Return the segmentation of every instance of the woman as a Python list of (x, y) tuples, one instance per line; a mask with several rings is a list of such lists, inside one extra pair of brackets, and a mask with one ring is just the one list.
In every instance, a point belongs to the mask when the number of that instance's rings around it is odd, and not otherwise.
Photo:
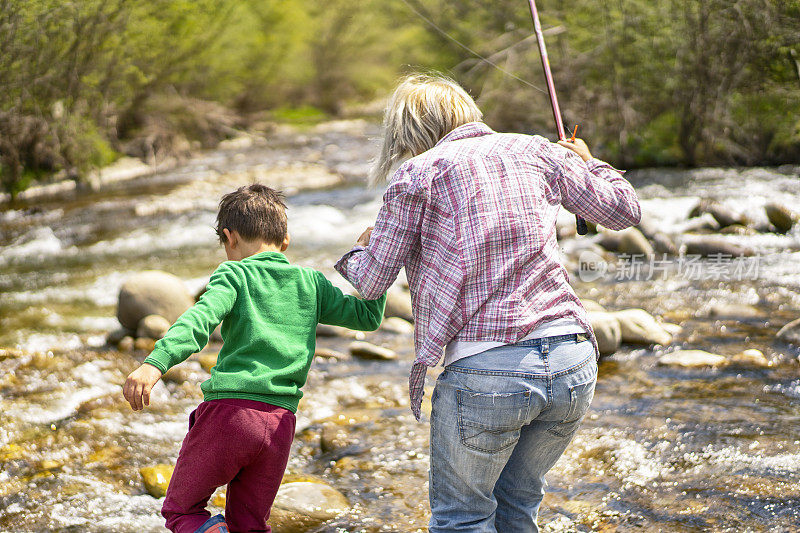
[(596, 380), (596, 342), (584, 308), (568, 283), (567, 272), (559, 261), (555, 222), (560, 205), (592, 222), (617, 230), (639, 223), (640, 210), (635, 191), (616, 169), (592, 157), (584, 141), (551, 143), (542, 137), (495, 133), (481, 121), (482, 114), (468, 94), (453, 81), (443, 77), (415, 75), (405, 79), (392, 95), (385, 118), (385, 140), (372, 179), (380, 182), (405, 156), (412, 156), (393, 173), (375, 224), (336, 265), (337, 270), (356, 287), (364, 298), (377, 298), (392, 285), (401, 267), (406, 267), (414, 314), (416, 358), (409, 379), (412, 412), (419, 419), (426, 369), (444, 361), (432, 396), (430, 490), (431, 511), (430, 532), (537, 532), (536, 518), (544, 490), (544, 476), (566, 449), (590, 404)]

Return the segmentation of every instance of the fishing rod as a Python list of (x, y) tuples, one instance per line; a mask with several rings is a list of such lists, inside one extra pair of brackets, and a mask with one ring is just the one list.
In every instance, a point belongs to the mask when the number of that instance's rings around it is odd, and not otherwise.
[[(560, 141), (567, 140), (553, 80), (547, 53), (543, 34), (536, 5), (534, 0), (529, 0), (530, 9), (538, 44), (548, 92), (555, 121), (557, 133)], [(578, 235), (587, 235), (588, 229), (585, 220), (576, 214), (576, 227)], [(574, 140), (575, 137), (574, 132), (570, 140)]]

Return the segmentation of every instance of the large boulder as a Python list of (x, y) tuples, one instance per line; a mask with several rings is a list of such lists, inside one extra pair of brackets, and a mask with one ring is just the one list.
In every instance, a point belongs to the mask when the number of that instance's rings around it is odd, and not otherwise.
[(171, 323), (175, 322), (180, 315), (194, 304), (194, 300), (182, 281), (178, 277), (162, 271), (145, 271), (133, 275), (124, 282), (119, 293), (117, 317), (122, 326), (132, 330), (136, 330), (141, 319), (149, 315), (159, 315)]
[(776, 229), (779, 233), (788, 233), (798, 219), (798, 215), (782, 205), (775, 203), (767, 203), (765, 207), (766, 214), (769, 221)]
[(587, 313), (589, 321), (594, 331), (598, 346), (600, 356), (611, 355), (619, 349), (621, 342), (621, 330), (619, 321), (610, 313), (599, 311), (591, 311)]
[(668, 332), (657, 322), (655, 318), (643, 309), (628, 309), (612, 313), (613, 317), (617, 319), (620, 325), (622, 342), (637, 344), (654, 344), (667, 345), (671, 343), (672, 339), (672, 335)]

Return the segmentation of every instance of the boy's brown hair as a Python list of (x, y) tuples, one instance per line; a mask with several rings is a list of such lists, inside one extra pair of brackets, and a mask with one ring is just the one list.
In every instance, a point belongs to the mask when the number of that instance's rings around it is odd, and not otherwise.
[(226, 238), (222, 230), (237, 231), (242, 238), (249, 241), (258, 240), (279, 246), (287, 235), (287, 219), (283, 193), (261, 184), (256, 183), (240, 188), (223, 196), (219, 205), (216, 231), (221, 243), (226, 243)]

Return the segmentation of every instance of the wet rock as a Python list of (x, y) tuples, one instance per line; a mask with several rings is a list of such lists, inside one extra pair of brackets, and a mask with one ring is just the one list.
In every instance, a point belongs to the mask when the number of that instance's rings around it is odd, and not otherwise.
[(681, 231), (690, 233), (701, 232), (711, 232), (719, 230), (720, 226), (714, 217), (707, 213), (706, 213), (698, 217), (691, 219), (686, 223), (682, 225)]
[(409, 335), (414, 334), (414, 327), (412, 323), (399, 317), (388, 317), (383, 320), (380, 329), (387, 332), (396, 334)]
[(749, 349), (736, 354), (731, 358), (730, 362), (736, 364), (744, 366), (763, 367), (769, 367), (771, 364), (764, 354), (760, 350), (754, 349)]
[(201, 366), (205, 371), (210, 373), (211, 369), (216, 365), (218, 357), (218, 353), (200, 353), (197, 358)]
[(588, 299), (584, 299), (580, 301), (587, 312), (606, 312), (606, 309), (600, 304), (594, 300)]
[(649, 218), (643, 218), (639, 225), (635, 226), (650, 242), (655, 252), (665, 254), (674, 255), (678, 255), (679, 251), (672, 238), (664, 232), (660, 230), (660, 228), (656, 222)]
[(194, 378), (195, 372), (191, 367), (184, 363), (171, 367), (161, 378), (165, 381), (179, 384), (190, 381)]
[(332, 486), (320, 482), (302, 481), (285, 483), (280, 486), (274, 503), (274, 507), (294, 512), (300, 515), (323, 521), (333, 518), (349, 509), (350, 505), (346, 497)]
[(758, 232), (756, 229), (746, 226), (738, 224), (734, 224), (723, 228), (720, 231), (721, 234), (736, 235), (746, 235), (748, 236), (757, 234)]
[(316, 336), (321, 337), (329, 337), (352, 338), (363, 340), (365, 336), (364, 332), (356, 331), (342, 327), (324, 324), (318, 324), (316, 328)]
[(749, 318), (761, 316), (763, 315), (761, 310), (754, 306), (746, 304), (730, 303), (714, 303), (709, 307), (708, 314), (709, 317)]
[(765, 207), (766, 214), (769, 221), (776, 229), (780, 233), (785, 233), (789, 232), (798, 219), (798, 215), (786, 207), (776, 203), (767, 203)]
[(736, 224), (747, 225), (748, 221), (744, 215), (735, 211), (731, 208), (715, 201), (702, 200), (689, 212), (689, 218), (698, 217), (706, 213), (711, 215), (718, 223), (720, 227), (730, 226)]
[(213, 497), (211, 503), (218, 507), (225, 508), (226, 504), (226, 492), (224, 491), (220, 492)]
[(621, 344), (621, 329), (619, 321), (611, 313), (596, 311), (588, 313), (588, 319), (594, 331), (598, 346), (599, 352), (601, 356), (610, 355), (616, 352), (619, 348)]
[(374, 360), (393, 360), (397, 359), (397, 354), (393, 350), (362, 341), (353, 341), (348, 347), (349, 351), (352, 355), (363, 359)]
[(117, 346), (124, 337), (133, 335), (136, 333), (134, 331), (123, 327), (120, 327), (108, 333), (106, 339), (106, 343), (110, 346)]
[(406, 291), (393, 288), (388, 291), (385, 312), (385, 317), (398, 317), (413, 322), (413, 316), (410, 293)]
[(683, 331), (683, 327), (677, 324), (665, 322), (660, 324), (662, 328), (673, 336), (673, 337), (679, 334)]
[(315, 353), (315, 357), (319, 357), (327, 359), (342, 360), (346, 360), (350, 358), (347, 354), (332, 349), (322, 348), (316, 348)]
[(63, 466), (63, 463), (53, 460), (49, 459), (45, 459), (40, 462), (39, 467), (43, 470), (52, 470), (60, 468)]
[(788, 343), (795, 345), (800, 346), (800, 318), (790, 322), (780, 329), (777, 333), (777, 338)]
[(169, 321), (160, 315), (148, 315), (140, 320), (137, 329), (137, 337), (147, 337), (155, 339), (159, 339), (163, 337), (171, 325)]
[(642, 309), (629, 309), (620, 311), (611, 314), (619, 321), (621, 333), (622, 342), (637, 344), (653, 344), (668, 345), (672, 340), (672, 335), (668, 332), (656, 321), (654, 317)]
[(671, 237), (665, 233), (659, 232), (650, 239), (655, 252), (662, 254), (675, 255), (679, 255), (679, 249)]
[(621, 231), (614, 232), (607, 231), (602, 234), (598, 243), (607, 250), (625, 254), (636, 255), (643, 255), (648, 256), (653, 254), (653, 248), (645, 236), (635, 226)]
[(150, 495), (156, 498), (164, 497), (175, 466), (164, 464), (159, 464), (154, 466), (142, 467), (139, 471), (147, 491)]
[(711, 256), (730, 257), (747, 257), (755, 255), (753, 250), (736, 244), (719, 239), (711, 238), (696, 238), (685, 241), (686, 255), (697, 255), (705, 257)]
[(701, 350), (678, 350), (664, 355), (659, 358), (658, 363), (665, 366), (696, 367), (700, 367), (709, 366), (714, 367), (722, 365), (726, 362), (726, 358), (722, 355), (714, 354)]
[(118, 302), (117, 317), (123, 327), (136, 329), (140, 320), (149, 315), (160, 315), (172, 324), (181, 314), (194, 304), (194, 299), (180, 279), (173, 275), (160, 271), (145, 271), (133, 275), (124, 282), (120, 290)]
[(121, 339), (117, 345), (117, 347), (120, 352), (129, 353), (133, 351), (135, 342), (132, 336), (126, 336)]
[(155, 346), (155, 339), (150, 338), (146, 337), (138, 337), (134, 342), (134, 350), (139, 351), (151, 352)]

